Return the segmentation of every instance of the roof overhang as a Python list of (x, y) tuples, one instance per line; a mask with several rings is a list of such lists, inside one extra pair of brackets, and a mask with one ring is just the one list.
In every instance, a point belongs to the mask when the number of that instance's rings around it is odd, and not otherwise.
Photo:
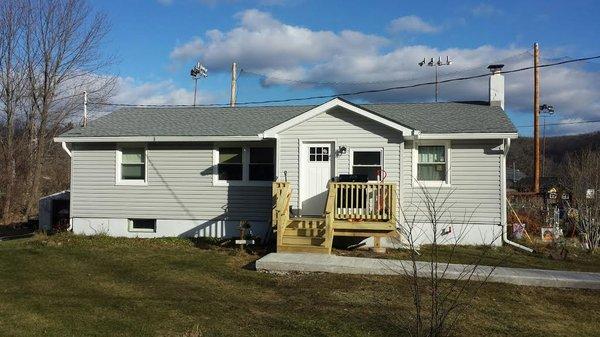
[(405, 137), (408, 139), (439, 140), (446, 140), (463, 139), (467, 140), (472, 139), (514, 139), (518, 138), (518, 133), (422, 133), (409, 137)]
[(265, 131), (260, 136), (267, 138), (277, 138), (278, 134), (290, 128), (308, 120), (324, 112), (336, 107), (340, 107), (387, 126), (402, 132), (404, 136), (418, 134), (418, 131), (381, 116), (373, 112), (339, 98), (334, 98), (334, 99), (315, 107), (299, 115)]
[(95, 137), (68, 137), (66, 136), (53, 138), (55, 142), (65, 142), (69, 143), (84, 142), (96, 142), (100, 143), (105, 142), (195, 142), (234, 141), (259, 141), (263, 139), (263, 137), (258, 135), (256, 136), (117, 136)]

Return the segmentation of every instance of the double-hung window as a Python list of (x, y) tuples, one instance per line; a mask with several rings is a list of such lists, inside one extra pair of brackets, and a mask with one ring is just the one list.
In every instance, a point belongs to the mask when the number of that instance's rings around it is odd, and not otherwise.
[(147, 175), (146, 150), (144, 146), (125, 146), (119, 148), (117, 151), (117, 184), (129, 184), (133, 185), (146, 184), (147, 180), (146, 173)]
[(422, 183), (447, 184), (449, 183), (448, 174), (448, 145), (444, 144), (427, 144), (423, 145), (418, 145), (417, 149), (416, 164), (416, 177), (418, 181)]
[(274, 148), (256, 146), (243, 146), (241, 147), (219, 147), (215, 149), (214, 154), (216, 170), (216, 174), (214, 174), (214, 184), (218, 184), (251, 185), (256, 184), (260, 185), (274, 180), (275, 176), (275, 164)]
[(352, 173), (366, 175), (369, 181), (375, 181), (381, 178), (380, 176), (382, 171), (382, 162), (383, 156), (381, 150), (354, 150), (352, 153)]

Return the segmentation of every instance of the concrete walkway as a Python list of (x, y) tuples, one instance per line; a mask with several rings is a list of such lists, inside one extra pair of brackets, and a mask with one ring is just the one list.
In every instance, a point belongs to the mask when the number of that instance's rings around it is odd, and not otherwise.
[[(392, 275), (406, 275), (412, 268), (410, 261), (370, 258), (350, 257), (320, 254), (300, 253), (271, 253), (256, 261), (256, 267), (257, 271), (276, 272), (324, 272), (346, 274)], [(442, 277), (449, 279), (465, 279), (473, 272), (472, 279), (482, 279), (489, 275), (489, 281), (529, 286), (568, 288), (600, 289), (600, 273), (579, 272), (567, 271), (498, 267), (490, 273), (492, 268), (488, 266), (479, 266), (475, 271), (473, 266), (457, 264), (451, 264), (442, 275), (443, 270), (437, 270)], [(417, 262), (418, 276), (429, 277), (431, 268), (427, 262)], [(440, 264), (439, 269), (445, 268), (445, 264)]]

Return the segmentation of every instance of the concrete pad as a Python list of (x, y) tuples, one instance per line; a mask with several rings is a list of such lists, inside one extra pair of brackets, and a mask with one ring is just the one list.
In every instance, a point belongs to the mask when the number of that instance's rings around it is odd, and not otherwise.
[[(256, 267), (257, 271), (276, 272), (324, 272), (344, 274), (385, 275), (409, 275), (413, 268), (411, 261), (384, 259), (353, 257), (305, 253), (271, 253), (256, 261)], [(488, 281), (528, 286), (567, 288), (600, 289), (600, 273), (578, 272), (568, 271), (498, 267), (494, 269), (489, 266), (480, 266), (476, 268), (470, 265), (456, 264), (450, 264), (447, 269), (445, 264), (439, 264), (438, 276), (447, 279), (463, 279), (482, 280), (489, 276)], [(416, 262), (417, 274), (421, 277), (429, 277), (431, 273), (431, 268), (428, 262)]]

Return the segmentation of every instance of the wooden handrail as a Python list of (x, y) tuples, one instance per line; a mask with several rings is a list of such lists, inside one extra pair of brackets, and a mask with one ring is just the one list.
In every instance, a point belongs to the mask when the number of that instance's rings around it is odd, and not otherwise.
[(289, 182), (273, 182), (272, 187), (272, 192), (274, 200), (274, 205), (272, 213), (272, 225), (277, 228), (277, 243), (282, 242), (284, 231), (290, 221), (289, 207), (291, 202), (291, 186)]
[(333, 214), (335, 219), (363, 220), (372, 221), (395, 221), (397, 214), (397, 204), (396, 187), (395, 183), (387, 183), (375, 182), (371, 183), (341, 182), (331, 182), (329, 188), (336, 191), (336, 196), (334, 199)]

